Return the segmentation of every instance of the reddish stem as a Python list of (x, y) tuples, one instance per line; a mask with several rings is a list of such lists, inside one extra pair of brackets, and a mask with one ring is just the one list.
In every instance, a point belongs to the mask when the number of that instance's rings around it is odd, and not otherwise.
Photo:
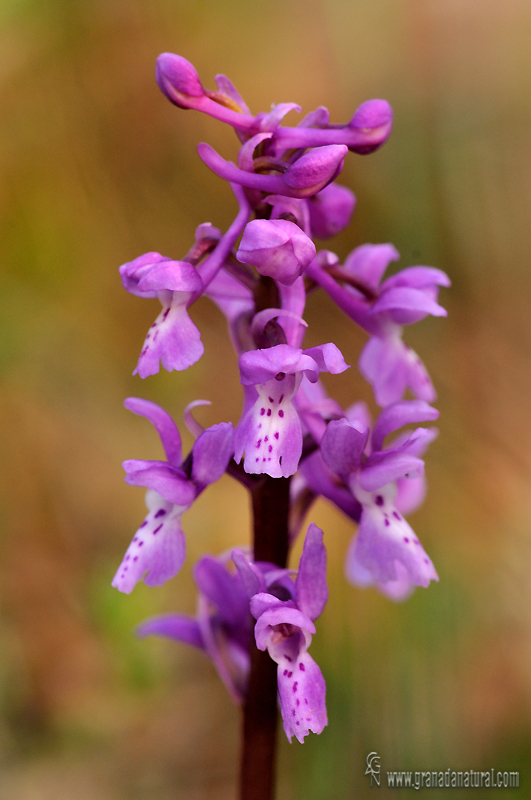
[[(253, 640), (251, 654), (251, 665), (248, 690), (243, 710), (241, 771), (240, 776), (240, 800), (273, 800), (274, 795), (277, 713), (277, 666), (267, 652), (258, 651)], [(289, 479), (264, 476), (251, 491), (254, 535), (254, 560), (267, 561), (284, 568), (287, 564), (288, 546)]]

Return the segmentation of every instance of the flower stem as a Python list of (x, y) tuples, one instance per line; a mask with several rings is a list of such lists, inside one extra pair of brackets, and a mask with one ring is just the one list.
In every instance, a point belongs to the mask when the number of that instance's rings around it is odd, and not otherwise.
[[(273, 800), (274, 794), (277, 711), (277, 666), (267, 652), (258, 651), (253, 640), (251, 652), (251, 665), (248, 690), (243, 709), (241, 769), (240, 778), (240, 800)], [(281, 567), (286, 567), (288, 554), (289, 479), (264, 476), (251, 491), (254, 535), (253, 547), (255, 561), (271, 561)]]

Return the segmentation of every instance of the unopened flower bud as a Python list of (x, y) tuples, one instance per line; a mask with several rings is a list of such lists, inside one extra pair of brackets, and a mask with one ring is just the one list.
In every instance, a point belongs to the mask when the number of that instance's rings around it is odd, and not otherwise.
[(311, 198), (308, 203), (312, 235), (322, 239), (333, 237), (344, 229), (349, 223), (356, 204), (356, 199), (353, 193), (347, 188), (335, 183), (331, 183)]
[(304, 271), (315, 256), (316, 250), (315, 246), (309, 237), (295, 224), (289, 221), (281, 219), (273, 220), (253, 220), (247, 224), (236, 256), (239, 261), (256, 267), (261, 275), (270, 276), (283, 285), (291, 285)]
[(160, 89), (172, 103), (182, 108), (189, 108), (192, 104), (188, 98), (201, 97), (205, 94), (197, 72), (191, 63), (182, 57), (171, 53), (163, 53), (158, 58), (156, 64), (156, 79)]
[[(291, 165), (283, 176), (284, 183), (291, 188), (307, 190), (315, 186), (317, 192), (337, 176), (341, 171), (348, 148), (344, 145), (328, 145), (317, 147), (305, 154)], [(309, 196), (309, 192), (304, 195)]]
[(353, 115), (348, 127), (354, 131), (360, 131), (360, 141), (351, 145), (350, 149), (361, 154), (366, 154), (372, 152), (383, 144), (389, 136), (392, 128), (393, 120), (392, 108), (386, 100), (376, 99), (362, 103)]

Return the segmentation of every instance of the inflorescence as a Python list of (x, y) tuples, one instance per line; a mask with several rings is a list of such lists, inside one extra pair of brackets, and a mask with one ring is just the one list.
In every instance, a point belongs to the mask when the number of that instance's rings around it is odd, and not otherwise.
[[(211, 170), (229, 183), (240, 209), (225, 234), (207, 222), (199, 226), (189, 252), (179, 261), (152, 251), (119, 268), (123, 284), (130, 293), (159, 300), (163, 308), (148, 332), (135, 371), (143, 378), (165, 370), (185, 370), (204, 354), (200, 334), (188, 311), (201, 294), (211, 299), (225, 315), (238, 360), (243, 394), (243, 413), (236, 427), (226, 421), (203, 430), (190, 411), (200, 400), (186, 408), (184, 420), (196, 438), (191, 452), (183, 459), (179, 430), (167, 412), (150, 401), (129, 397), (125, 407), (153, 423), (164, 448), (166, 461), (125, 461), (126, 482), (146, 488), (147, 516), (135, 534), (112, 583), (120, 591), (130, 593), (139, 580), (156, 587), (179, 573), (185, 559), (185, 539), (180, 520), (202, 491), (227, 471), (249, 488), (264, 476), (290, 479), (290, 545), (294, 540), (313, 501), (323, 495), (359, 525), (346, 556), (347, 580), (361, 587), (373, 586), (395, 601), (407, 598), (415, 586), (426, 587), (439, 576), (405, 517), (423, 501), (425, 487), (423, 454), (438, 432), (428, 426), (400, 432), (404, 426), (435, 421), (439, 412), (430, 405), (436, 393), (421, 359), (403, 342), (403, 326), (446, 313), (437, 301), (439, 288), (450, 284), (444, 271), (416, 265), (382, 279), (387, 267), (400, 256), (390, 244), (360, 246), (343, 263), (329, 250), (317, 251), (312, 238), (327, 239), (347, 227), (357, 202), (351, 191), (336, 183), (348, 151), (367, 155), (385, 143), (392, 129), (392, 110), (385, 100), (363, 102), (347, 125), (330, 124), (328, 110), (321, 106), (291, 128), (281, 124), (287, 112), (301, 109), (291, 102), (274, 106), (271, 111), (253, 116), (228, 77), (216, 76), (217, 91), (204, 90), (194, 67), (182, 57), (167, 53), (158, 57), (156, 75), (160, 89), (178, 108), (199, 110), (233, 127), (241, 144), (236, 164), (226, 161), (207, 144), (198, 145), (199, 156)], [(308, 651), (317, 618), (327, 602), (326, 557), (322, 531), (312, 522), (307, 529), (298, 571), (254, 560), (252, 551), (235, 550), (220, 557), (204, 556), (193, 569), (199, 598), (196, 618), (171, 614), (148, 620), (139, 629), (139, 635), (160, 635), (198, 647), (209, 656), (235, 701), (245, 702), (253, 628), (256, 645), (278, 663), (278, 692), (286, 736), (302, 742), (310, 730), (319, 734), (327, 723), (324, 678)], [(320, 372), (343, 373), (348, 367), (335, 343), (303, 348), (305, 297), (320, 288), (369, 336), (358, 362), (361, 375), (371, 384), (380, 413), (374, 423), (362, 401), (344, 409), (326, 393), (319, 379)]]

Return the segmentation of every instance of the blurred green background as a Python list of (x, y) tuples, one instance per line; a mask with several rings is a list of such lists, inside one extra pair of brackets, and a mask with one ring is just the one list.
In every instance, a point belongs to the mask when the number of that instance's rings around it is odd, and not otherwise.
[[(166, 0), (0, 0), (0, 167), (2, 322), (0, 331), (2, 536), (0, 548), (0, 797), (9, 800), (227, 800), (235, 795), (239, 714), (202, 654), (165, 641), (136, 641), (132, 629), (146, 616), (167, 610), (195, 611), (191, 566), (201, 554), (248, 542), (248, 497), (227, 477), (208, 491), (185, 517), (189, 556), (180, 576), (158, 590), (139, 585), (128, 598), (109, 587), (111, 578), (144, 511), (142, 490), (125, 486), (120, 463), (126, 458), (160, 458), (159, 443), (149, 423), (123, 410), (124, 397), (136, 394), (161, 403), (180, 421), (185, 404), (201, 396), (214, 404), (198, 413), (204, 425), (239, 417), (241, 401), (236, 369), (221, 316), (207, 300), (199, 300), (192, 313), (207, 346), (204, 358), (185, 373), (161, 374), (143, 381), (131, 374), (158, 303), (127, 295), (118, 278), (117, 266), (150, 249), (180, 259), (204, 220), (225, 229), (236, 211), (230, 190), (200, 163), (194, 145), (204, 139), (232, 159), (238, 146), (233, 133), (212, 120), (171, 107), (154, 84), (154, 62), (160, 51), (178, 52), (195, 64), (206, 87), (214, 88), (214, 73), (224, 72), (233, 80), (255, 114), (274, 102), (297, 101), (306, 112), (325, 103), (334, 122), (345, 122), (363, 100), (383, 96), (394, 106), (396, 125), (388, 145), (369, 158), (350, 155), (341, 178), (359, 197), (352, 227), (327, 245), (342, 257), (361, 242), (393, 242), (402, 254), (401, 266), (427, 263), (447, 270), (454, 287), (442, 295), (449, 319), (425, 320), (405, 335), (426, 362), (439, 391), (441, 436), (428, 455), (429, 500), (411, 521), (439, 571), (441, 580), (397, 607), (379, 595), (346, 585), (342, 565), (353, 526), (323, 502), (311, 517), (326, 530), (331, 596), (310, 651), (328, 680), (329, 728), (302, 746), (280, 741), (279, 800), (337, 800), (373, 796), (364, 773), (367, 753), (379, 751), (383, 769), (520, 769), (520, 792), (502, 791), (502, 797), (530, 797), (531, 693), (531, 490), (531, 350), (529, 249), (531, 244), (530, 5), (527, 0), (286, 0), (261, 3)], [(325, 297), (312, 296), (307, 311), (310, 344), (334, 339), (354, 365), (364, 340)], [(352, 370), (326, 383), (344, 405), (370, 395), (361, 378)], [(467, 796), (466, 792), (438, 790), (438, 798)], [(378, 797), (401, 797), (402, 792), (379, 789)]]

